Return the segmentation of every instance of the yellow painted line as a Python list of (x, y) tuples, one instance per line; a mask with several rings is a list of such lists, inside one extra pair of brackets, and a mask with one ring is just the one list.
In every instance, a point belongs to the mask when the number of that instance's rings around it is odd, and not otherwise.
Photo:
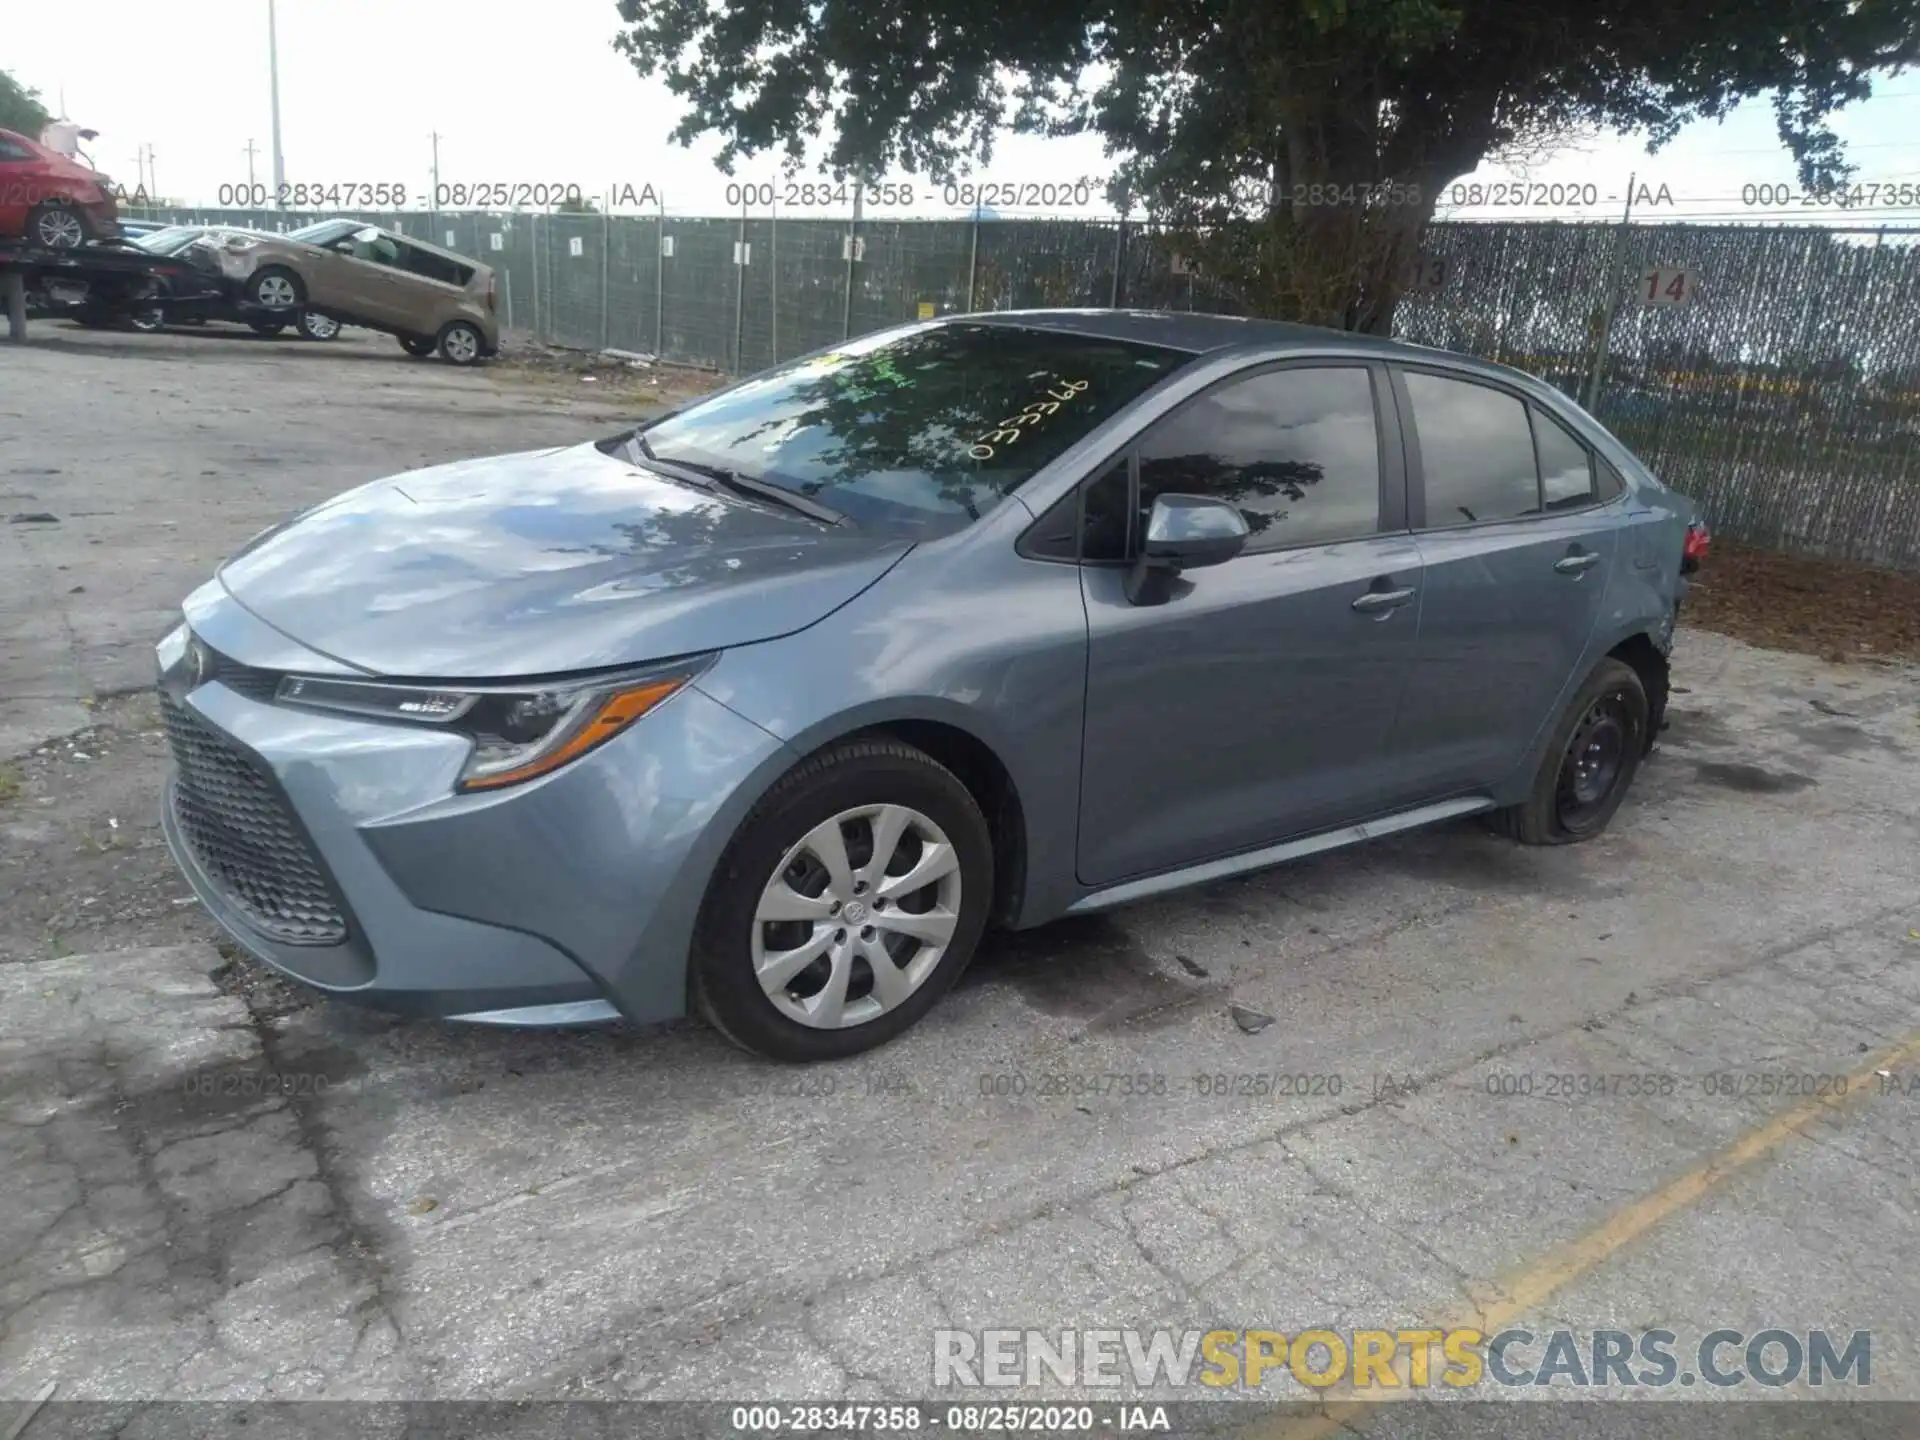
[[(1586, 1234), (1547, 1252), (1498, 1285), (1485, 1288), (1489, 1298), (1476, 1309), (1459, 1308), (1421, 1328), (1448, 1330), (1472, 1328), (1490, 1336), (1523, 1318), (1563, 1288), (1595, 1271), (1608, 1259), (1670, 1217), (1696, 1203), (1740, 1171), (1774, 1151), (1815, 1120), (1862, 1097), (1876, 1084), (1878, 1072), (1920, 1061), (1920, 1034), (1881, 1053), (1847, 1078), (1846, 1092), (1815, 1096), (1771, 1118), (1691, 1170), (1619, 1210)], [(1255, 1425), (1245, 1432), (1250, 1440), (1316, 1440), (1341, 1433), (1346, 1426), (1380, 1405), (1420, 1395), (1408, 1385), (1407, 1357), (1397, 1355), (1392, 1368), (1402, 1381), (1402, 1389), (1374, 1388), (1383, 1399), (1332, 1398), (1335, 1393), (1352, 1396), (1351, 1381), (1329, 1392), (1319, 1413), (1288, 1417), (1269, 1426)]]

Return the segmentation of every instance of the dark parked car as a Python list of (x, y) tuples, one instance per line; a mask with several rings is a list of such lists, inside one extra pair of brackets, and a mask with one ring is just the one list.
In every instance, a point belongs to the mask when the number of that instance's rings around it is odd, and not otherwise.
[(267, 310), (249, 301), (242, 279), (233, 272), (232, 256), (251, 247), (258, 232), (227, 226), (182, 225), (159, 228), (124, 242), (139, 250), (179, 260), (180, 265), (158, 278), (150, 293), (116, 303), (98, 303), (84, 307), (74, 315), (81, 324), (98, 327), (124, 324), (147, 332), (172, 324), (196, 325), (214, 321), (244, 325), (262, 335), (274, 335), (293, 327), (302, 338), (327, 341), (337, 337), (342, 327), (335, 317), (305, 308)]
[(331, 994), (407, 1012), (515, 1025), (665, 1019), (695, 1008), (742, 1046), (794, 1061), (846, 1055), (889, 1039), (920, 1018), (952, 984), (988, 923), (1029, 927), (1437, 821), (1480, 813), (1523, 844), (1582, 842), (1608, 826), (1661, 722), (1691, 509), (1564, 395), (1519, 373), (1452, 354), (1325, 331), (1203, 315), (1054, 311), (959, 317), (890, 330), (804, 357), (606, 441), (445, 465), (363, 485), (257, 537), (185, 601), (185, 621), (158, 646), (162, 706), (176, 761), (163, 816), (172, 852), (208, 909), (253, 956)]

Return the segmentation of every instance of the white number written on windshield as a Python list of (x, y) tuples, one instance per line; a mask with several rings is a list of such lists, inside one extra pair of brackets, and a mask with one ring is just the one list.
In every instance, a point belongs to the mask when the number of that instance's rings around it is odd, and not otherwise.
[(983, 436), (971, 446), (968, 453), (976, 461), (991, 460), (1000, 448), (1017, 442), (1028, 428), (1039, 424), (1043, 418), (1056, 412), (1066, 403), (1090, 388), (1090, 382), (1083, 380), (1066, 380), (1058, 382), (1043, 393), (1043, 397), (1024, 406), (1021, 411), (998, 422), (998, 427)]

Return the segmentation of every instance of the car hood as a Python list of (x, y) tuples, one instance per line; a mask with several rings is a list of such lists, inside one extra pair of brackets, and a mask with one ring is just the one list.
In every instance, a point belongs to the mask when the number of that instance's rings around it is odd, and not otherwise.
[(305, 645), (371, 674), (424, 679), (487, 679), (556, 674), (653, 660), (776, 638), (812, 625), (877, 581), (912, 544), (822, 525), (795, 514), (682, 485), (585, 444), (432, 467), (361, 486), (256, 539), (219, 570), (224, 587), (250, 612)]

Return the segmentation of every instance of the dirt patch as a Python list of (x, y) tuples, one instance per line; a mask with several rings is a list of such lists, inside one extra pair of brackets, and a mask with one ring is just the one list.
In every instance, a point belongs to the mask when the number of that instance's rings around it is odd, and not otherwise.
[(731, 378), (717, 372), (647, 360), (636, 360), (505, 337), (498, 357), (489, 368), (490, 376), (507, 382), (571, 390), (579, 399), (600, 396), (675, 406), (722, 387)]
[(1756, 645), (1815, 654), (1836, 663), (1870, 658), (1920, 660), (1920, 575), (1892, 572), (1854, 563), (1786, 555), (1715, 540), (1711, 554), (1695, 580), (1682, 617), (1687, 624), (1728, 634)]
[(169, 858), (159, 826), (159, 802), (169, 755), (152, 695), (137, 695), (98, 703), (94, 725), (36, 749), (0, 767), (0, 890), (0, 962), (43, 959), (125, 946), (217, 941), (218, 933)]

